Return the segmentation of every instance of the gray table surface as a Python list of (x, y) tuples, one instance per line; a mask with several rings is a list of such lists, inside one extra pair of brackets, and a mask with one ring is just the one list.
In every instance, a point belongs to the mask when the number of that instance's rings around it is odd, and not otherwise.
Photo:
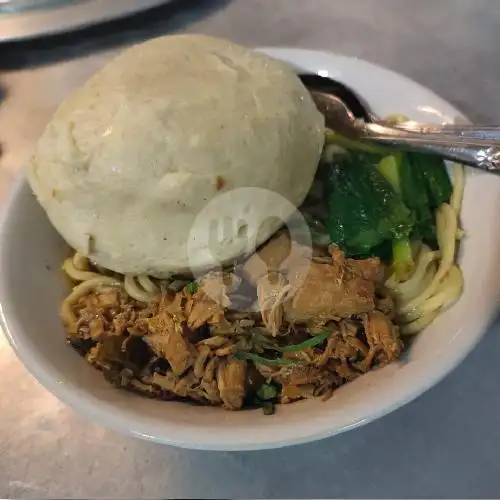
[[(32, 379), (14, 356), (5, 340), (0, 335), (0, 496), (24, 498), (139, 498), (198, 497), (215, 498), (422, 497), (500, 497), (500, 325), (495, 325), (467, 360), (439, 385), (414, 402), (379, 421), (337, 437), (301, 447), (254, 453), (214, 453), (179, 450), (119, 436), (79, 418)], [(1, 161), (0, 196), (4, 195), (57, 103), (124, 45), (159, 34), (179, 31), (202, 32), (226, 37), (249, 45), (284, 45), (326, 49), (371, 60), (414, 78), (451, 101), (475, 120), (493, 123), (500, 118), (500, 55), (500, 11), (497, 0), (218, 0), (204, 2), (181, 0), (179, 7), (166, 7), (118, 24), (60, 38), (19, 45), (0, 46), (0, 135), (5, 151)]]

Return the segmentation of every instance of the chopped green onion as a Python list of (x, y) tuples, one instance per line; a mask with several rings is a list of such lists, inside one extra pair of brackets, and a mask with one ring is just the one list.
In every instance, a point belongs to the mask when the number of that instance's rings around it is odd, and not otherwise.
[(236, 358), (240, 360), (246, 360), (265, 365), (272, 366), (277, 366), (294, 365), (298, 363), (296, 361), (282, 358), (275, 359), (271, 359), (260, 356), (249, 352), (241, 351), (235, 354)]
[(265, 401), (271, 400), (277, 397), (278, 393), (278, 391), (276, 387), (270, 384), (262, 384), (257, 393), (257, 395), (260, 400)]
[(192, 294), (196, 293), (199, 287), (198, 283), (195, 281), (192, 282), (186, 285), (186, 287), (185, 287), (188, 292)]
[(301, 351), (313, 347), (322, 343), (331, 335), (331, 332), (326, 332), (316, 335), (309, 339), (299, 344), (286, 346), (279, 346), (276, 348), (282, 352), (292, 352)]
[(262, 403), (262, 408), (263, 414), (267, 416), (270, 415), (274, 415), (276, 410), (274, 402), (266, 401)]
[(254, 333), (254, 341), (259, 344), (264, 348), (271, 349), (282, 352), (292, 352), (301, 351), (313, 347), (322, 343), (330, 336), (331, 332), (325, 332), (314, 336), (299, 344), (285, 346), (281, 346), (274, 344), (267, 338), (263, 335), (258, 333)]

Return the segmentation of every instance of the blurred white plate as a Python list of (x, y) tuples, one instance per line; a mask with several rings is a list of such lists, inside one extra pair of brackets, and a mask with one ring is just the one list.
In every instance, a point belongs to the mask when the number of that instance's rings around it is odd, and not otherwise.
[[(171, 0), (44, 0), (40, 1), (28, 0), (0, 0), (0, 42), (14, 41), (69, 31), (125, 16), (163, 4), (171, 2)], [(32, 9), (34, 5), (40, 6), (41, 3), (45, 8)]]

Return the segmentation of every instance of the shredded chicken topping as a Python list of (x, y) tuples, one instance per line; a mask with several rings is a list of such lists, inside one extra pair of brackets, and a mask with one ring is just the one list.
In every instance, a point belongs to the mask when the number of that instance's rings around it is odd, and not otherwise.
[(104, 286), (86, 292), (71, 304), (70, 315), (63, 316), (68, 332), (67, 341), (92, 365), (101, 370), (108, 381), (116, 386), (155, 398), (188, 400), (200, 404), (221, 406), (229, 410), (260, 406), (268, 413), (275, 403), (288, 403), (306, 398), (328, 399), (335, 389), (371, 370), (397, 360), (404, 348), (398, 330), (392, 321), (394, 306), (391, 300), (380, 293), (385, 270), (378, 259), (348, 260), (338, 248), (332, 246), (327, 255), (296, 254), (298, 258), (288, 260), (285, 249), (291, 242), (281, 233), (250, 258), (238, 274), (237, 268), (228, 271), (207, 273), (201, 280), (189, 283), (179, 290), (166, 289), (160, 281), (150, 287), (162, 291), (147, 303), (132, 298), (123, 287)]

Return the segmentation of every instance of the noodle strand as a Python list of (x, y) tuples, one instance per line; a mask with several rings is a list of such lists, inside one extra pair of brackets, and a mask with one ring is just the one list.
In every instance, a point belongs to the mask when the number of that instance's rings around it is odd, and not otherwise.
[(157, 293), (150, 292), (139, 286), (136, 280), (136, 276), (127, 274), (124, 279), (124, 287), (127, 294), (134, 299), (138, 301), (146, 303), (154, 299), (157, 295)]
[(142, 274), (137, 276), (137, 279), (138, 283), (145, 291), (150, 293), (156, 295), (160, 293), (160, 290), (147, 274)]
[(68, 327), (72, 325), (76, 322), (76, 317), (72, 309), (79, 299), (84, 296), (97, 289), (104, 288), (117, 288), (122, 287), (122, 283), (118, 279), (106, 276), (100, 275), (96, 278), (89, 279), (75, 286), (72, 291), (63, 301), (61, 307), (61, 315), (64, 323), (68, 325)]
[(67, 274), (72, 281), (79, 282), (86, 281), (98, 278), (102, 276), (101, 274), (84, 270), (79, 265), (78, 268), (75, 264), (75, 260), (78, 262), (75, 258), (67, 258), (64, 262), (62, 267), (63, 271)]

